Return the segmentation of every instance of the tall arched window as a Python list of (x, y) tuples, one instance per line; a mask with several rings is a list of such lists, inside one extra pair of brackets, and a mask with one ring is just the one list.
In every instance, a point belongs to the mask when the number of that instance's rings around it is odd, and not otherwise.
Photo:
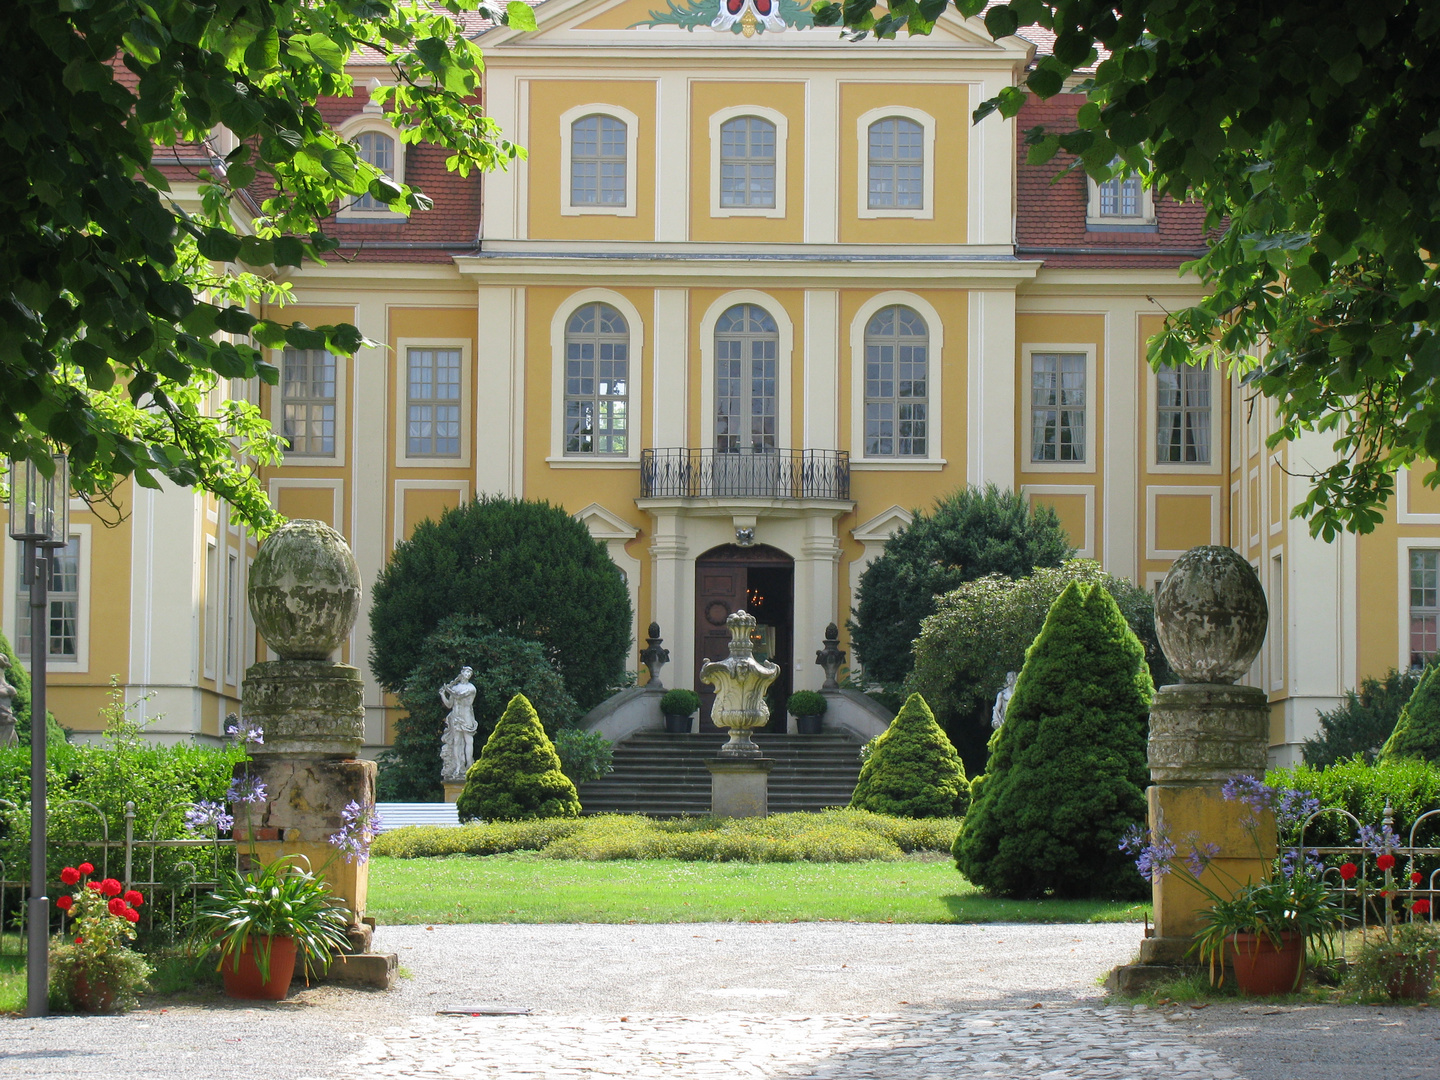
[(772, 208), (776, 206), (776, 126), (768, 120), (754, 116), (733, 117), (721, 125), (720, 182), (720, 203), (721, 207)]
[(717, 321), (715, 331), (715, 450), (722, 453), (767, 452), (777, 448), (777, 400), (779, 331), (775, 319), (761, 307), (750, 304), (740, 304), (727, 309)]
[(868, 134), (868, 208), (873, 209), (922, 209), (924, 202), (924, 131), (920, 124), (903, 117), (887, 117), (870, 124)]
[(628, 450), (628, 360), (629, 328), (623, 316), (610, 305), (591, 302), (579, 308), (569, 319), (566, 326), (565, 453), (570, 454), (625, 454)]
[(571, 205), (622, 206), (626, 205), (627, 179), (627, 125), (618, 118), (603, 114), (593, 114), (574, 121), (571, 130)]
[[(381, 132), (375, 131), (364, 131), (356, 137), (360, 158), (393, 179), (395, 166), (395, 142), (393, 138)], [(384, 211), (390, 208), (384, 203), (380, 202), (367, 193), (356, 199), (353, 204), (353, 209), (371, 211)]]
[(911, 308), (897, 305), (882, 308), (869, 320), (865, 333), (865, 457), (926, 457), (928, 450), (928, 331), (923, 318)]

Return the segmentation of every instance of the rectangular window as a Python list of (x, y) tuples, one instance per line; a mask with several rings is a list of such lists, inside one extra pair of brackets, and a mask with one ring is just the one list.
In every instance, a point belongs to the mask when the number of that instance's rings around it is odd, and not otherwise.
[[(359, 158), (389, 176), (394, 177), (395, 144), (393, 139), (381, 132), (363, 132), (357, 139)], [(353, 209), (367, 211), (389, 211), (388, 204), (380, 202), (367, 193), (354, 200)]]
[[(63, 548), (50, 549), (45, 553), (50, 560), (49, 583), (49, 658), (72, 661), (79, 657), (80, 538), (72, 537)], [(28, 659), (31, 651), (29, 586), (24, 577), (23, 544), (17, 544), (18, 558), (15, 650), (18, 657)]]
[(868, 168), (868, 208), (873, 209), (922, 209), (924, 201), (924, 130), (919, 123), (901, 117), (878, 120), (869, 127)]
[(1412, 549), (1409, 554), (1410, 626), (1410, 667), (1415, 668), (1423, 667), (1432, 660), (1440, 649), (1440, 644), (1437, 640), (1437, 620), (1440, 616), (1440, 576), (1440, 549)]
[(737, 117), (721, 125), (721, 147), (720, 206), (725, 207), (750, 207), (773, 208), (776, 203), (776, 129), (774, 124), (758, 117)]
[(1084, 463), (1086, 458), (1086, 354), (1037, 354), (1032, 355), (1032, 461)]
[(282, 432), (289, 453), (300, 455), (335, 456), (336, 358), (326, 350), (301, 350), (286, 348), (282, 357), (281, 401), (282, 405)]
[(1209, 369), (1189, 366), (1177, 368), (1162, 367), (1157, 373), (1157, 463), (1209, 464), (1211, 460), (1211, 374)]
[(1099, 209), (1101, 217), (1138, 217), (1142, 214), (1141, 195), (1141, 179), (1134, 175), (1122, 178), (1117, 177), (1099, 184)]
[(203, 631), (205, 640), (204, 661), (204, 675), (213, 679), (217, 670), (220, 602), (221, 604), (219, 569), (216, 545), (207, 542), (205, 554), (205, 591), (203, 607)]
[(1284, 584), (1282, 556), (1274, 555), (1271, 561), (1270, 587), (1267, 599), (1270, 617), (1267, 638), (1270, 656), (1270, 683), (1272, 689), (1282, 688), (1285, 680), (1284, 660), (1285, 654)]
[(571, 205), (625, 206), (627, 199), (627, 125), (617, 118), (602, 114), (596, 114), (576, 120), (571, 126)]
[(228, 555), (227, 564), (225, 606), (225, 681), (234, 683), (236, 678), (237, 656), (239, 642), (237, 613), (238, 595), (238, 556), (232, 553)]
[(407, 355), (407, 456), (454, 457), (460, 456), (461, 352), (457, 349), (410, 348)]

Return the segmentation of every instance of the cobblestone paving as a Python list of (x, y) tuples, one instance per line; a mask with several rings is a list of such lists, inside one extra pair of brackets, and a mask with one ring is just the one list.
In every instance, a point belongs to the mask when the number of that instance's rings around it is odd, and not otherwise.
[(368, 1038), (361, 1054), (344, 1065), (342, 1077), (549, 1080), (613, 1077), (691, 1080), (746, 1077), (782, 1080), (948, 1080), (993, 1077), (1047, 1080), (1240, 1080), (1224, 1058), (1185, 1037), (1187, 1014), (1104, 1007), (1041, 1006), (1031, 1008), (978, 1010), (933, 1016), (889, 1015), (781, 1016), (723, 1013), (700, 1016), (563, 1017), (559, 1016), (423, 1018)]

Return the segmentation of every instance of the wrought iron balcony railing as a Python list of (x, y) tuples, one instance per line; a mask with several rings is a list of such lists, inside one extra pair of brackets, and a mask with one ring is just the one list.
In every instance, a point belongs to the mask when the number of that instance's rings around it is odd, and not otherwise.
[(643, 449), (641, 465), (642, 498), (686, 497), (691, 498), (737, 497), (848, 500), (850, 496), (849, 456), (847, 451), (782, 449), (723, 452), (712, 449)]

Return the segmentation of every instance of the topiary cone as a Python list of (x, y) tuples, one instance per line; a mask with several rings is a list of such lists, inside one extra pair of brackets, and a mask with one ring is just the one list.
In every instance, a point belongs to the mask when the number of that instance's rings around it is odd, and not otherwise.
[(971, 797), (962, 761), (921, 695), (911, 694), (886, 731), (876, 739), (869, 758), (863, 766), (850, 802), (851, 808), (911, 818), (964, 816)]
[(1425, 671), (1409, 700), (1404, 707), (1393, 731), (1383, 746), (1380, 756), (1381, 761), (1391, 761), (1403, 758), (1416, 758), (1428, 761), (1440, 761), (1440, 683), (1435, 676), (1440, 666), (1431, 664)]
[(530, 701), (522, 694), (513, 696), (475, 763), (468, 770), (464, 789), (456, 802), (459, 819), (514, 820), (579, 816), (581, 808), (575, 786), (562, 772), (560, 760)]

